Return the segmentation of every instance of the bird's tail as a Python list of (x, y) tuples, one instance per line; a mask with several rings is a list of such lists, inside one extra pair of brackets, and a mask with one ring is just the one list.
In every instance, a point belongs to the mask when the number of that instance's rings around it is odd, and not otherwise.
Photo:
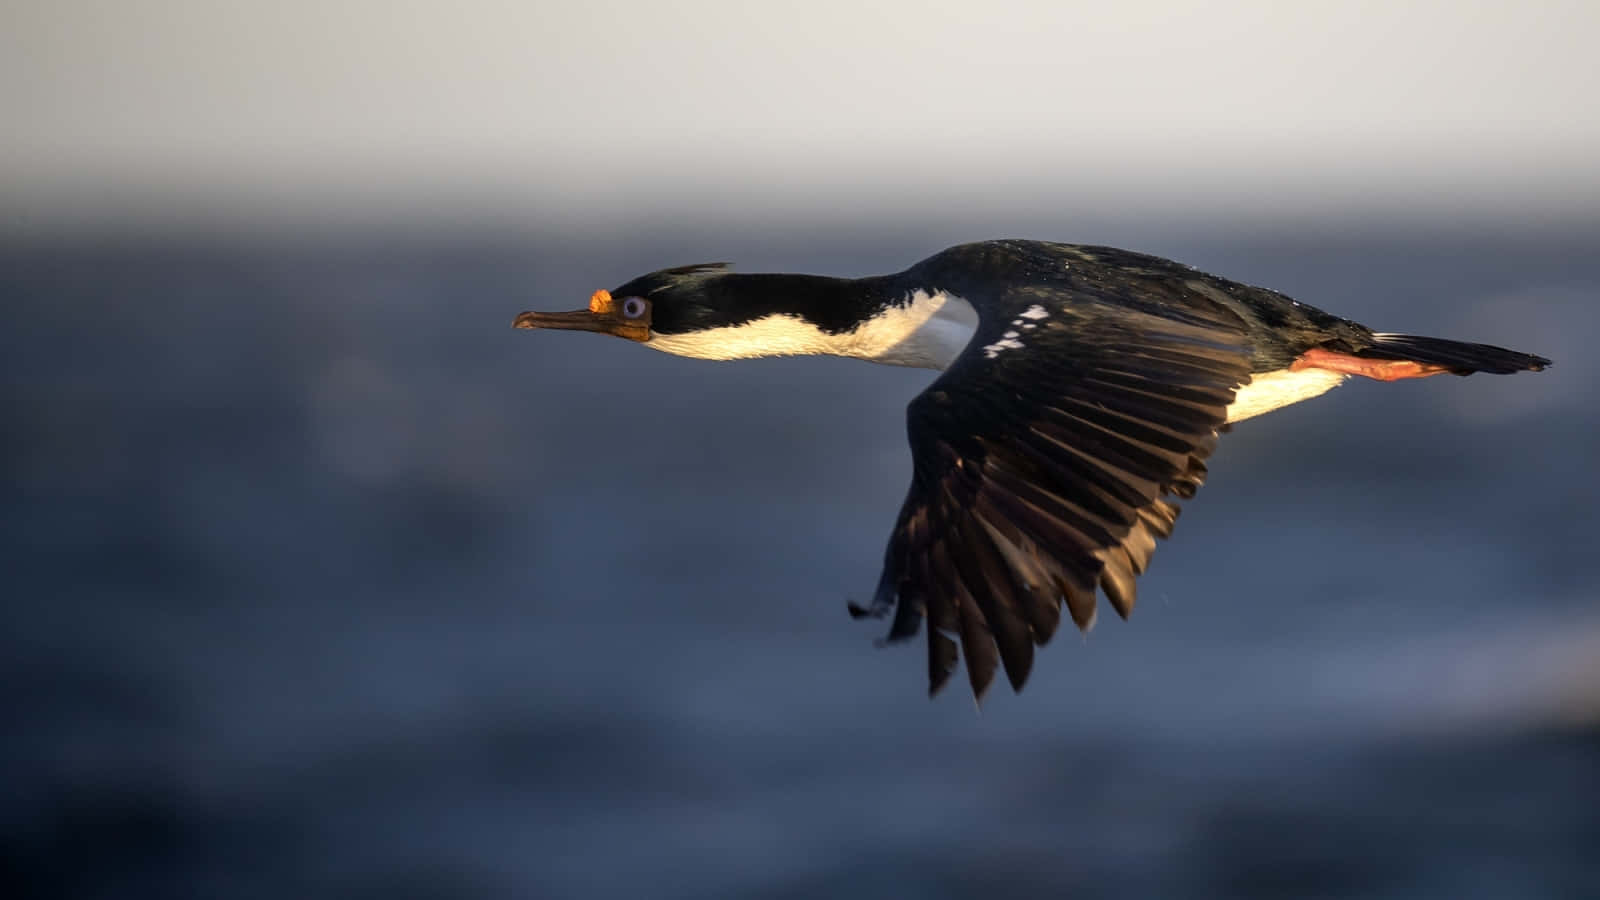
[(1352, 355), (1368, 359), (1408, 361), (1441, 368), (1453, 374), (1467, 375), (1477, 372), (1508, 374), (1521, 371), (1539, 371), (1552, 364), (1550, 359), (1488, 345), (1401, 334), (1379, 333), (1373, 335), (1374, 344)]

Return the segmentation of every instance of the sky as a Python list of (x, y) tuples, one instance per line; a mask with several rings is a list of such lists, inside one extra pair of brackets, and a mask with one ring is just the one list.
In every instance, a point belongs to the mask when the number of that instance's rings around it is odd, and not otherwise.
[(1422, 204), (1440, 211), (1518, 206), (1567, 216), (1593, 212), (1600, 183), (1600, 58), (1591, 49), (1600, 11), (1596, 2), (1098, 3), (815, 2), (802, 5), (725, 2), (389, 2), (356, 0), (279, 4), (225, 0), (23, 0), (0, 11), (0, 198), (16, 217), (44, 221), (210, 209), (243, 218), (366, 209), (376, 213), (463, 210), (598, 214), (603, 209), (704, 210), (753, 204), (817, 212), (866, 193), (909, 203), (1029, 206), (1043, 192), (1070, 189), (1081, 202), (1264, 211), (1307, 204)]

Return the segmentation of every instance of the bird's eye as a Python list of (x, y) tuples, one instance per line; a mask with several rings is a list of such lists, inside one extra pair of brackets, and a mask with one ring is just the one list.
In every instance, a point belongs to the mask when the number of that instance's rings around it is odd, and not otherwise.
[(642, 298), (636, 297), (628, 297), (623, 302), (621, 307), (624, 317), (631, 319), (636, 319), (641, 317), (646, 311), (646, 303)]

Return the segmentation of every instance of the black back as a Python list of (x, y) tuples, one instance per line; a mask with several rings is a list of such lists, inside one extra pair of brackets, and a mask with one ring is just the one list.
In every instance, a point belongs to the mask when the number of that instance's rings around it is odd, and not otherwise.
[(975, 302), (988, 321), (1002, 325), (1018, 312), (1005, 303), (1028, 305), (1028, 295), (1056, 297), (1068, 302), (1092, 301), (1103, 310), (1114, 307), (1175, 320), (1213, 320), (1220, 310), (1235, 317), (1251, 349), (1253, 373), (1282, 369), (1310, 347), (1326, 346), (1351, 352), (1372, 345), (1372, 332), (1364, 326), (1301, 303), (1277, 292), (1224, 279), (1167, 259), (1109, 247), (1022, 240), (997, 240), (954, 246), (919, 263), (898, 277), (944, 288)]

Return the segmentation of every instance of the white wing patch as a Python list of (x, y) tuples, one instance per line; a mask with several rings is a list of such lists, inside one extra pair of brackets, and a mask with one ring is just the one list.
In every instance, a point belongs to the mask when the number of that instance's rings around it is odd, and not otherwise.
[[(1011, 330), (1004, 333), (1001, 340), (983, 348), (986, 358), (993, 359), (1003, 350), (1022, 349), (1026, 346), (1019, 340), (1020, 332), (1016, 330)], [(1036, 304), (1031, 306), (1010, 323), (1015, 328), (1026, 330), (1034, 330), (1038, 327), (1037, 321), (1048, 317), (1048, 312), (1041, 306)]]
[(1002, 351), (1017, 349), (1024, 349), (1025, 345), (1018, 339), (1019, 333), (1015, 331), (1007, 331), (1000, 340), (982, 347), (986, 358), (991, 359), (996, 358)]

